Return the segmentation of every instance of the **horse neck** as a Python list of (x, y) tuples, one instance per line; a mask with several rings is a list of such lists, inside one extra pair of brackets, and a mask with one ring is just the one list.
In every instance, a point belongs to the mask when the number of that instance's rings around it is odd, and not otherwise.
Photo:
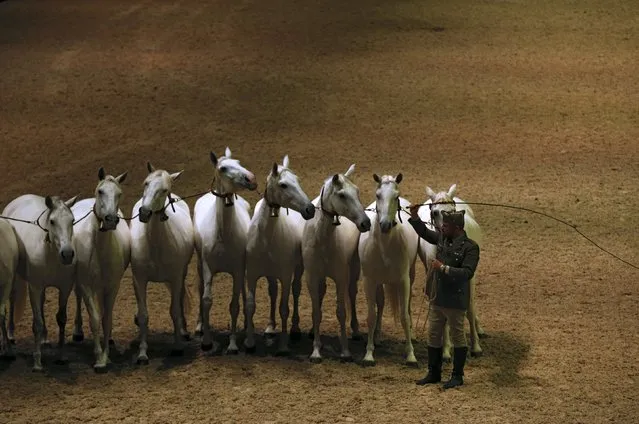
[(278, 222), (278, 218), (272, 217), (270, 215), (271, 211), (269, 210), (271, 209), (267, 202), (265, 198), (264, 198), (260, 209), (257, 216), (257, 226), (259, 230), (263, 231), (267, 231), (273, 229)]
[(155, 246), (159, 247), (168, 242), (173, 242), (175, 239), (173, 232), (171, 230), (171, 219), (176, 219), (170, 216), (168, 220), (162, 222), (159, 215), (153, 214), (149, 222), (143, 225), (145, 226), (147, 238), (150, 246)]

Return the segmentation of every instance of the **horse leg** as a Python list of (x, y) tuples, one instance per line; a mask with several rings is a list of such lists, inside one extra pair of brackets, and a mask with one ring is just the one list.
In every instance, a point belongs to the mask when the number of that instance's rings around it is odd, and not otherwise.
[(402, 281), (400, 295), (402, 311), (401, 320), (405, 335), (406, 345), (405, 344), (406, 352), (406, 364), (413, 367), (417, 367), (418, 363), (414, 353), (414, 348), (412, 342), (412, 330), (410, 312), (411, 289), (410, 276)]
[(102, 360), (105, 365), (110, 362), (109, 355), (110, 357), (110, 346), (115, 344), (112, 338), (113, 312), (116, 297), (119, 290), (119, 282), (115, 287), (111, 287), (103, 292), (102, 301), (102, 307), (103, 315), (102, 319), (103, 333), (103, 342), (104, 346), (102, 356), (103, 354)]
[(325, 292), (325, 280), (322, 278), (318, 278), (310, 275), (308, 281), (308, 286), (312, 304), (312, 320), (313, 326), (312, 333), (314, 338), (313, 345), (313, 351), (310, 357), (310, 361), (313, 363), (321, 363), (322, 357), (320, 352), (321, 348), (320, 331), (320, 325), (322, 317), (321, 301), (323, 297), (322, 288), (322, 283), (324, 286), (324, 294)]
[(371, 366), (375, 365), (375, 360), (373, 354), (375, 346), (375, 334), (377, 331), (378, 320), (380, 319), (380, 312), (379, 308), (376, 309), (376, 305), (379, 301), (378, 297), (379, 291), (379, 287), (375, 282), (370, 279), (365, 277), (364, 280), (364, 286), (367, 303), (368, 315), (367, 314), (368, 334), (368, 339), (365, 356), (363, 360), (363, 365), (367, 366)]
[(65, 340), (66, 342), (65, 332), (67, 320), (67, 305), (73, 286), (69, 286), (59, 290), (58, 309), (56, 316), (56, 320), (59, 328), (58, 347), (58, 355), (57, 362), (60, 364), (66, 364), (68, 360), (65, 353)]
[[(247, 279), (247, 284), (248, 288), (246, 305), (247, 315), (247, 326), (246, 337), (244, 341), (246, 352), (255, 352), (255, 340), (254, 335), (255, 331), (253, 318), (256, 308), (256, 304), (255, 299), (258, 277), (254, 275), (250, 275)], [(269, 279), (269, 295), (271, 290), (271, 282)], [(277, 280), (274, 281), (275, 288), (277, 291)], [(277, 296), (277, 292), (276, 290), (275, 296)]]
[(293, 310), (291, 327), (290, 332), (290, 340), (299, 340), (301, 337), (301, 330), (299, 326), (300, 321), (299, 310), (299, 297), (301, 293), (302, 281), (302, 277), (304, 270), (303, 264), (301, 262), (295, 269), (294, 276), (292, 284), (293, 304)]
[(192, 339), (187, 329), (187, 320), (185, 312), (185, 302), (186, 294), (188, 289), (186, 285), (186, 279), (188, 268), (185, 267), (184, 273), (182, 274), (182, 278), (180, 288), (180, 308), (181, 320), (180, 335), (183, 341), (188, 341)]
[(203, 310), (204, 281), (202, 261), (198, 254), (197, 264), (198, 280), (199, 306), (198, 315), (196, 325), (195, 334), (198, 338), (203, 336), (202, 325), (202, 321), (204, 313)]
[(444, 327), (443, 336), (443, 352), (442, 357), (444, 362), (451, 362), (451, 354), (452, 346), (450, 338), (450, 326), (447, 320)]
[(288, 355), (289, 351), (288, 340), (288, 319), (290, 311), (289, 310), (289, 301), (292, 282), (284, 280), (282, 282), (282, 292), (279, 309), (281, 321), (281, 330), (279, 340), (279, 345), (277, 353), (279, 355)]
[(137, 302), (137, 310), (136, 321), (139, 327), (140, 340), (137, 361), (138, 365), (149, 365), (149, 360), (147, 352), (148, 346), (147, 342), (148, 332), (148, 325), (149, 319), (147, 307), (147, 286), (148, 282), (146, 278), (133, 276), (134, 291)]
[(359, 331), (359, 325), (357, 317), (356, 299), (358, 291), (358, 282), (360, 275), (360, 269), (361, 271), (359, 256), (355, 254), (349, 265), (349, 283), (348, 287), (349, 293), (349, 297), (351, 313), (351, 330), (352, 332), (351, 336), (352, 340), (361, 340), (362, 338), (361, 334)]
[[(245, 266), (242, 265), (239, 272), (236, 271), (233, 275), (233, 291), (231, 301), (229, 305), (229, 311), (231, 315), (231, 331), (229, 343), (227, 350), (227, 354), (236, 354), (240, 351), (237, 345), (237, 322), (240, 308), (239, 301), (240, 297), (245, 290), (244, 277), (245, 279)], [(246, 306), (245, 308), (244, 307), (246, 313)]]
[(89, 317), (89, 323), (94, 343), (94, 352), (95, 358), (94, 371), (98, 373), (106, 371), (106, 363), (102, 363), (102, 356), (103, 350), (100, 341), (99, 329), (100, 325), (100, 318), (97, 305), (96, 304), (96, 298), (94, 290), (92, 288), (83, 286), (76, 285), (75, 291), (77, 296), (82, 300), (83, 299), (86, 306)]
[(349, 349), (346, 331), (346, 310), (345, 293), (348, 289), (349, 279), (341, 277), (336, 279), (336, 295), (337, 299), (336, 315), (340, 325), (340, 342), (342, 350), (340, 357), (341, 361), (349, 362), (353, 360), (352, 356)]
[(15, 328), (15, 317), (14, 319), (16, 288), (17, 284), (27, 284), (18, 278), (17, 277), (15, 283), (11, 289), (9, 296), (9, 314), (8, 335), (8, 339), (10, 344), (15, 344), (15, 338), (14, 334)]
[(6, 322), (7, 309), (4, 304), (4, 300), (9, 298), (11, 294), (12, 286), (11, 284), (6, 284), (4, 288), (2, 293), (0, 294), (0, 298), (3, 302), (0, 303), (0, 328), (2, 332), (2, 344), (3, 348), (0, 352), (0, 356), (11, 360), (15, 359), (15, 355), (13, 351), (13, 348), (9, 340)]
[(213, 276), (211, 270), (206, 262), (202, 262), (201, 271), (201, 282), (203, 286), (201, 301), (201, 324), (202, 334), (201, 349), (205, 352), (209, 352), (217, 350), (217, 348), (212, 341), (211, 335), (209, 318), (212, 305), (212, 280)]
[(74, 287), (74, 291), (76, 303), (76, 310), (75, 314), (73, 335), (72, 338), (73, 342), (82, 342), (84, 339), (83, 327), (82, 312), (82, 296), (79, 288), (77, 284)]
[(412, 299), (413, 291), (412, 293), (416, 273), (415, 262), (413, 262), (409, 270), (410, 289), (409, 294), (409, 314), (411, 329), (412, 327)]
[(170, 284), (171, 298), (170, 305), (171, 317), (174, 328), (174, 345), (170, 356), (182, 356), (184, 353), (184, 342), (182, 338), (183, 322), (183, 295), (184, 281), (180, 278), (174, 278)]
[(41, 353), (43, 338), (43, 329), (44, 325), (42, 318), (41, 306), (42, 304), (41, 299), (43, 296), (44, 288), (38, 287), (34, 287), (29, 283), (29, 296), (33, 317), (32, 330), (34, 335), (35, 349), (33, 354), (34, 364), (32, 369), (35, 373), (43, 370), (41, 358), (43, 353)]
[[(265, 335), (271, 336), (275, 334), (276, 322), (275, 314), (277, 302), (278, 288), (277, 283), (277, 279), (272, 277), (267, 277), (268, 287), (268, 291), (270, 302), (270, 310), (269, 321), (265, 330)], [(248, 283), (248, 289), (250, 293), (251, 287), (251, 283), (249, 278)]]
[(478, 333), (476, 325), (476, 314), (474, 296), (474, 287), (475, 289), (474, 279), (470, 281), (470, 298), (469, 307), (466, 314), (470, 325), (470, 338), (471, 348), (470, 353), (472, 357), (480, 357), (483, 353), (481, 346), (480, 346)]
[[(323, 300), (325, 296), (327, 288), (326, 283), (326, 278), (322, 278), (324, 279), (319, 280), (319, 307), (320, 311), (322, 310)], [(310, 329), (312, 330), (308, 333), (310, 338), (314, 338), (314, 329)]]
[(43, 325), (43, 333), (42, 344), (45, 346), (50, 347), (51, 345), (50, 341), (48, 339), (48, 330), (46, 324), (46, 319), (44, 313), (44, 308), (46, 301), (46, 288), (44, 288), (42, 292), (41, 303), (40, 305), (41, 317)]
[[(376, 323), (374, 327), (374, 341), (375, 345), (379, 345), (381, 342), (382, 324), (382, 320), (385, 302), (385, 298), (384, 285), (376, 285), (376, 296), (377, 316)], [(369, 328), (369, 332), (371, 331)]]

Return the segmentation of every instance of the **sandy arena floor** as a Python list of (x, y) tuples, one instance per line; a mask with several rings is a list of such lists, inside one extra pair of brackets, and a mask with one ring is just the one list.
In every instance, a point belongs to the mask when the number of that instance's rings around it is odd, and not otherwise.
[[(460, 196), (469, 201), (499, 202), (537, 209), (565, 219), (621, 257), (639, 264), (636, 224), (639, 139), (638, 2), (630, 0), (538, 1), (503, 0), (403, 1), (167, 1), (50, 2), (11, 0), (0, 3), (0, 134), (1, 206), (22, 193), (91, 196), (100, 165), (115, 175), (128, 170), (124, 203), (127, 212), (141, 193), (146, 160), (171, 171), (186, 170), (174, 189), (184, 196), (206, 189), (211, 178), (210, 149), (220, 154), (226, 145), (263, 183), (272, 163), (287, 153), (309, 196), (316, 197), (323, 179), (356, 163), (356, 177), (365, 205), (373, 200), (373, 173), (404, 173), (403, 195), (414, 201), (424, 200), (426, 184), (440, 191), (457, 182)], [(160, 285), (150, 286), (150, 366), (135, 366), (135, 301), (128, 270), (116, 303), (112, 372), (94, 375), (91, 339), (71, 348), (69, 366), (55, 366), (51, 349), (45, 352), (45, 374), (32, 374), (31, 314), (26, 314), (17, 330), (19, 357), (14, 363), (0, 363), (0, 423), (132, 422), (149, 423), (205, 422), (306, 423), (358, 422), (569, 423), (635, 423), (639, 418), (639, 353), (637, 271), (601, 252), (569, 228), (545, 217), (510, 210), (475, 206), (476, 215), (486, 234), (478, 275), (478, 308), (488, 337), (481, 342), (486, 356), (468, 361), (465, 387), (450, 392), (413, 385), (425, 371), (424, 333), (416, 334), (419, 370), (404, 367), (402, 328), (386, 319), (384, 344), (376, 350), (377, 367), (361, 367), (365, 342), (352, 342), (356, 363), (339, 363), (333, 284), (329, 284), (323, 323), (326, 360), (320, 366), (308, 363), (312, 343), (306, 337), (296, 345), (292, 358), (276, 358), (260, 336), (257, 355), (203, 356), (195, 339), (184, 358), (169, 358), (172, 328), (167, 291)], [(228, 339), (230, 280), (225, 276), (215, 280), (212, 320), (220, 342)], [(266, 285), (260, 282), (256, 326), (263, 330), (268, 312)], [(56, 339), (55, 310), (57, 291), (49, 289), (46, 312), (51, 339)], [(310, 329), (310, 301), (305, 286), (301, 301), (302, 329)], [(361, 288), (358, 307), (362, 330), (366, 333), (365, 298)], [(197, 290), (194, 260), (187, 281), (193, 295)], [(424, 271), (418, 266), (416, 294), (423, 288)], [(415, 314), (426, 305), (418, 295), (412, 303)], [(245, 196), (254, 205), (259, 195), (252, 193)], [(194, 329), (194, 311), (187, 324)]]

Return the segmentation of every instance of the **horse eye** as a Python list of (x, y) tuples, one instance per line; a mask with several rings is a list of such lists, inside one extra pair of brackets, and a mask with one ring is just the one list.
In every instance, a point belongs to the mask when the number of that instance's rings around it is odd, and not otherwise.
[(376, 194), (376, 198), (379, 199), (381, 198), (381, 195), (380, 194)]
[(103, 194), (104, 196), (104, 191), (101, 189), (99, 189), (98, 192), (98, 194), (102, 196)]
[(223, 166), (219, 168), (220, 173), (221, 172), (225, 172), (227, 171), (227, 167)]
[(346, 197), (347, 196), (343, 193), (339, 193), (338, 195), (341, 199), (345, 199)]
[(51, 225), (55, 225), (55, 221), (52, 219), (51, 218), (50, 223)]
[(287, 189), (288, 187), (289, 186), (285, 183), (281, 183), (280, 186), (282, 189)]

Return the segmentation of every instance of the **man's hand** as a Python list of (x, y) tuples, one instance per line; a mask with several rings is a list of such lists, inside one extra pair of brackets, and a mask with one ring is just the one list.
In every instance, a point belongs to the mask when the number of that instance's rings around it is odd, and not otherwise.
[(442, 270), (442, 269), (444, 266), (444, 264), (440, 261), (436, 259), (434, 259), (431, 265), (434, 270)]
[(413, 204), (409, 206), (409, 210), (411, 217), (411, 219), (418, 220), (416, 219), (420, 219), (418, 213), (419, 210), (422, 205), (420, 204)]

